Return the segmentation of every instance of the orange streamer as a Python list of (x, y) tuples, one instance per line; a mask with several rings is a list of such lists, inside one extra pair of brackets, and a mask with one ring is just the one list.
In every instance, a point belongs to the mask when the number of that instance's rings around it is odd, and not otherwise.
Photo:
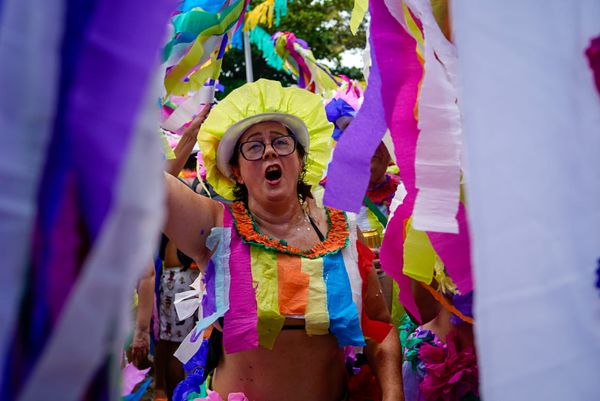
[(474, 319), (463, 314), (450, 303), (444, 296), (427, 284), (422, 282), (418, 283), (429, 292), (444, 308), (455, 315), (463, 321), (472, 325), (474, 324)]
[(302, 272), (302, 262), (300, 257), (284, 254), (277, 254), (278, 281), (279, 285), (278, 289), (279, 305), (279, 310), (281, 314), (285, 316), (296, 315), (304, 315), (307, 307), (310, 278), (308, 274)]

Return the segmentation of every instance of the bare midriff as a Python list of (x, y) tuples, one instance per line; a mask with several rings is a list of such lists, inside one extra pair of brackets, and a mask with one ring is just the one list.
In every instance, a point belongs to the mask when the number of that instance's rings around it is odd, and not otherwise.
[[(287, 330), (283, 329), (278, 337), (272, 350), (261, 348), (229, 354), (224, 353), (220, 362), (213, 374), (212, 388), (220, 394), (223, 399), (227, 399), (227, 393), (242, 392), (252, 401), (307, 401), (337, 401), (343, 398), (347, 384), (347, 375), (345, 370), (343, 349), (338, 346), (336, 338), (332, 335), (308, 336), (304, 330)], [(296, 325), (304, 321), (296, 319), (286, 319), (286, 325)]]

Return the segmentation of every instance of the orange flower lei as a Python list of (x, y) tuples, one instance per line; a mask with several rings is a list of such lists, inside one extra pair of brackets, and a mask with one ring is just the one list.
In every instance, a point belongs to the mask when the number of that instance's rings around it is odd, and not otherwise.
[(327, 207), (326, 209), (329, 221), (329, 230), (325, 240), (316, 244), (308, 250), (304, 250), (288, 245), (285, 240), (278, 240), (258, 232), (257, 227), (249, 212), (242, 202), (235, 202), (230, 206), (236, 229), (245, 243), (263, 247), (277, 252), (300, 256), (311, 259), (315, 259), (338, 251), (346, 247), (349, 241), (349, 231), (346, 219), (345, 213), (341, 211)]

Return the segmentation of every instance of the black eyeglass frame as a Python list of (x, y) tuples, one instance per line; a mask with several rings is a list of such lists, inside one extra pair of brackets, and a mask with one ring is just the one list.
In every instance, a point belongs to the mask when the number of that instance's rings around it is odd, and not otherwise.
[[(283, 135), (274, 139), (276, 140), (282, 138), (291, 138), (293, 144), (292, 149), (289, 153), (283, 154), (279, 153), (275, 147), (272, 144), (273, 141), (269, 142), (268, 144), (261, 141), (246, 141), (239, 144), (238, 148), (241, 155), (248, 161), (256, 161), (262, 159), (266, 151), (267, 145), (270, 145), (278, 156), (283, 157), (287, 156), (291, 154), (296, 150), (298, 142), (294, 135)], [(251, 159), (246, 156), (243, 151), (243, 145), (248, 143), (259, 143), (263, 148), (259, 158)]]

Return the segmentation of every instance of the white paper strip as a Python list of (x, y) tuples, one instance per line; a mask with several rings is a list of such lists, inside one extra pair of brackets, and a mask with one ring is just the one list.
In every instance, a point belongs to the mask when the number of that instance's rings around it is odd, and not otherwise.
[(0, 248), (2, 278), (0, 282), (0, 361), (5, 361), (5, 351), (17, 317), (19, 295), (24, 288), (25, 270), (30, 247), (32, 224), (36, 209), (38, 184), (45, 160), (47, 146), (54, 124), (60, 69), (60, 47), (63, 34), (64, 0), (4, 0), (0, 6), (0, 185)]
[(443, 35), (433, 15), (429, 0), (406, 0), (406, 3), (423, 24), (424, 36), (424, 76), (418, 101), (419, 113), (418, 125), (420, 132), (417, 143), (415, 167), (417, 194), (414, 207), (412, 224), (416, 230), (454, 233), (458, 233), (458, 223), (456, 219), (460, 196), (461, 158), (462, 148), (462, 125), (458, 102), (457, 90), (451, 77), (455, 76), (456, 56), (455, 48)]
[(198, 276), (194, 282), (189, 286), (194, 289), (175, 294), (174, 304), (179, 321), (182, 321), (192, 316), (198, 310), (200, 310), (199, 316), (202, 316), (201, 300), (204, 293), (201, 288), (201, 276)]
[(466, 183), (476, 285), (475, 298), (476, 337), (483, 399), (487, 401), (592, 401), (600, 399), (600, 293), (594, 284), (600, 251), (600, 102), (584, 52), (592, 37), (600, 35), (600, 1), (549, 0), (542, 2), (509, 0), (499, 1), (452, 1), (453, 22), (460, 66), (462, 111), (464, 116), (467, 171)]
[(209, 86), (203, 86), (191, 96), (178, 106), (168, 118), (162, 123), (162, 127), (167, 130), (175, 132), (179, 130), (184, 124), (191, 121), (195, 115), (199, 113), (202, 104), (211, 104), (214, 98), (215, 88), (214, 84)]
[(178, 348), (173, 355), (183, 364), (187, 363), (197, 352), (199, 350), (203, 340), (203, 336), (204, 330), (202, 330), (197, 334), (195, 329), (192, 329), (184, 339), (181, 344)]

